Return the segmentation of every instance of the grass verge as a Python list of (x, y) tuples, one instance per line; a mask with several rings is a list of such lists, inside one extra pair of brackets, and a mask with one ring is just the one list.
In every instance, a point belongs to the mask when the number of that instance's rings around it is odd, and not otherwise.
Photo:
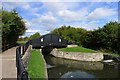
[(107, 55), (115, 56), (120, 57), (120, 55), (115, 53), (107, 53), (99, 51), (97, 51), (85, 48), (81, 46), (77, 46), (79, 47), (71, 47), (67, 48), (69, 47), (65, 48), (59, 49), (59, 51), (70, 52), (75, 52), (88, 53), (96, 53), (100, 52)]
[(102, 53), (104, 54), (114, 56), (120, 57), (120, 55), (115, 53)]
[(42, 53), (41, 55), (39, 50), (32, 50), (29, 63), (28, 66), (28, 73), (30, 78), (45, 78), (45, 66), (44, 62), (42, 58)]
[(98, 53), (98, 51), (91, 50), (91, 49), (84, 48), (81, 46), (77, 46), (79, 47), (69, 47), (61, 49), (59, 49), (59, 51), (70, 52), (75, 52), (88, 53)]

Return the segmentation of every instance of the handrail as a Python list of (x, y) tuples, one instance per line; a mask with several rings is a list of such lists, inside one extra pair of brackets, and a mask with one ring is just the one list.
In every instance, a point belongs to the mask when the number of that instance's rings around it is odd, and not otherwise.
[[(30, 44), (29, 40), (26, 44), (22, 45), (20, 45), (20, 46), (16, 48), (16, 60), (17, 74), (17, 80), (28, 80), (28, 73), (23, 64), (22, 57), (25, 53)], [(22, 51), (21, 49), (22, 47)], [(21, 55), (21, 53), (22, 53), (22, 54)]]
[(4, 51), (16, 45), (16, 43), (14, 42), (10, 44), (2, 44), (2, 47), (0, 47), (0, 50)]

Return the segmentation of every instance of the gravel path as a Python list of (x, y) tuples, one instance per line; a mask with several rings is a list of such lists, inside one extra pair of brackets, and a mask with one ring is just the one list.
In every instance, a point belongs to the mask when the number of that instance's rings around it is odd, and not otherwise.
[[(0, 69), (3, 69), (1, 70), (0, 71), (0, 78), (16, 78), (17, 77), (17, 73), (16, 62), (16, 47), (14, 47), (5, 51), (1, 54), (0, 55)], [(2, 71), (2, 72), (1, 73), (1, 71)]]

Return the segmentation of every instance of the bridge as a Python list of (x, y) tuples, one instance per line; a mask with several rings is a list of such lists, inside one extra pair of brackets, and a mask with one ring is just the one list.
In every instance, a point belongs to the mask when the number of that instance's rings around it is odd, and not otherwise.
[(45, 47), (49, 47), (58, 48), (62, 48), (67, 47), (67, 41), (63, 39), (59, 36), (55, 34), (48, 34), (44, 35), (40, 37), (30, 40), (30, 43), (34, 49), (39, 49)]
[(59, 36), (55, 34), (47, 34), (45, 35), (44, 35), (40, 37), (33, 39), (29, 41), (32, 46), (33, 49), (42, 49), (42, 53), (45, 54), (49, 54), (52, 50), (54, 48), (62, 48), (67, 47), (67, 41), (63, 39)]

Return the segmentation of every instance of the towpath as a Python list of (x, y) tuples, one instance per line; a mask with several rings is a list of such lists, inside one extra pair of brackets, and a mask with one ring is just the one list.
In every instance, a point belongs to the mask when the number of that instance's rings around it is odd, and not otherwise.
[(0, 55), (0, 79), (3, 78), (16, 78), (17, 77), (17, 73), (16, 62), (16, 47), (12, 47), (14, 48), (11, 48), (5, 51), (1, 54)]

